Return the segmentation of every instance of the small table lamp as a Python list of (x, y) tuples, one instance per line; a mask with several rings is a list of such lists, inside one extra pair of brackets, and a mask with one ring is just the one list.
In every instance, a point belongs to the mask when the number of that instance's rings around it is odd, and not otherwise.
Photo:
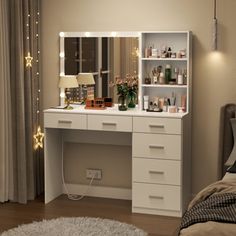
[[(95, 83), (94, 78), (92, 73), (79, 73), (77, 77), (78, 83), (78, 84), (80, 87), (80, 99), (81, 101), (81, 96), (82, 98), (82, 102), (86, 102), (85, 101), (87, 97), (87, 93), (88, 91), (87, 89), (87, 85), (94, 85)], [(82, 86), (86, 89), (86, 96), (82, 96)]]
[(67, 89), (71, 88), (75, 88), (78, 87), (78, 83), (76, 79), (76, 76), (60, 76), (60, 78), (58, 86), (59, 88), (63, 88), (66, 89), (65, 95), (66, 93), (67, 104), (65, 108), (63, 109), (73, 109), (72, 105), (71, 107), (70, 104), (70, 91)]

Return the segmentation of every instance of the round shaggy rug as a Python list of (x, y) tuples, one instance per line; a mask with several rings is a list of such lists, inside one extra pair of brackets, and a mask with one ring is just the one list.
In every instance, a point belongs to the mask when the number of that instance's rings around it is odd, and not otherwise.
[(9, 230), (2, 233), (1, 236), (147, 236), (147, 233), (142, 230), (135, 227), (135, 226), (117, 221), (105, 219), (98, 218), (80, 217), (74, 218), (60, 218), (49, 220), (44, 220), (39, 222), (35, 222), (30, 224), (25, 224)]

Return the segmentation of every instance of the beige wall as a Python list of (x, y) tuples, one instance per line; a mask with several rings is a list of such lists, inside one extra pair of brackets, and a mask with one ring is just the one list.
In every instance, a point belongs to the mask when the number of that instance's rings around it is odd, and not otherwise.
[(193, 123), (192, 130), (193, 151), (192, 160), (192, 177), (193, 193), (195, 193), (203, 187), (217, 179), (219, 170), (219, 136), (220, 108), (225, 104), (231, 102), (236, 102), (236, 32), (235, 28), (236, 16), (235, 12), (236, 6), (236, 0), (218, 0), (219, 40), (220, 54), (214, 56), (211, 52), (212, 1), (200, 0), (81, 0), (42, 0), (42, 12), (41, 16), (42, 32), (42, 57), (43, 79), (43, 107), (46, 108), (58, 104), (58, 91), (57, 86), (59, 70), (59, 40), (58, 33), (61, 31), (144, 31), (151, 30), (155, 31), (162, 30), (191, 30), (193, 34)]

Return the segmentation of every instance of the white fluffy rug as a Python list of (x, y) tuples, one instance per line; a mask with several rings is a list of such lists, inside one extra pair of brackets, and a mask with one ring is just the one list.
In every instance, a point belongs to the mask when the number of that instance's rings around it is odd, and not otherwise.
[(148, 236), (143, 230), (139, 229), (132, 225), (112, 220), (98, 218), (80, 217), (75, 218), (60, 218), (49, 220), (44, 220), (39, 222), (35, 222), (30, 224), (25, 224), (9, 230), (2, 233), (1, 236)]

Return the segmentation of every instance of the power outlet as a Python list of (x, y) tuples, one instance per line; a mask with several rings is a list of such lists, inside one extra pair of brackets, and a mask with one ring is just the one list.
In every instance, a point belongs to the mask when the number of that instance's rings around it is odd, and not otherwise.
[(102, 178), (102, 170), (100, 169), (86, 169), (86, 178), (90, 179), (94, 178), (92, 179), (101, 180)]

